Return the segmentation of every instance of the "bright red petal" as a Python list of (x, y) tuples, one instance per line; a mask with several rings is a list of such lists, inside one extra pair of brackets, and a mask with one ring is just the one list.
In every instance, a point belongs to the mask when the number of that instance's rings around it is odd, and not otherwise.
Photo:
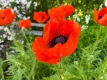
[[(35, 54), (39, 61), (45, 62), (51, 64), (56, 64), (60, 61), (59, 50), (60, 46), (63, 46), (60, 44), (55, 45), (53, 48), (47, 48), (49, 49), (43, 48), (39, 49), (39, 50), (42, 54), (43, 55), (37, 54)], [(42, 60), (41, 58), (42, 55)], [(44, 59), (43, 57), (44, 55)], [(46, 61), (43, 61), (44, 60)]]
[(47, 48), (48, 46), (47, 42), (42, 38), (40, 37), (36, 37), (33, 43), (32, 44), (32, 49), (35, 53), (36, 51), (36, 49), (40, 47)]
[(94, 20), (100, 24), (100, 25), (107, 26), (107, 7), (105, 7), (103, 8), (98, 11), (95, 9), (94, 10)]
[(5, 10), (4, 8), (4, 13), (6, 17), (8, 14), (12, 14), (12, 12), (10, 8), (6, 8)]
[(8, 20), (7, 24), (11, 24), (13, 21), (15, 17), (15, 13), (11, 13), (13, 14), (9, 14), (6, 16)]
[(72, 14), (75, 10), (75, 9), (72, 5), (68, 5), (67, 7), (67, 11), (66, 16), (68, 16)]
[(61, 57), (67, 56), (71, 54), (75, 51), (76, 47), (73, 46), (76, 46), (74, 45), (78, 43), (75, 43), (74, 44), (73, 37), (74, 36), (70, 35), (66, 43), (64, 44), (63, 45), (59, 50), (60, 56)]
[(2, 18), (5, 18), (5, 15), (3, 10), (0, 10), (0, 26), (4, 25), (5, 23), (4, 24), (4, 19)]
[(53, 8), (48, 11), (48, 13), (51, 19), (61, 19), (65, 18), (65, 13), (62, 8), (58, 8), (60, 7), (56, 8)]
[[(80, 31), (81, 31), (81, 26), (78, 23), (75, 22), (74, 21), (72, 22), (72, 26), (71, 27), (72, 27), (72, 30), (71, 31), (73, 32), (70, 35), (67, 41), (65, 44), (63, 44), (63, 46), (61, 46), (61, 48), (60, 48), (59, 53), (60, 53), (61, 57), (67, 56), (71, 54), (76, 50), (77, 44), (78, 43), (78, 39), (80, 34)], [(72, 30), (73, 30), (73, 31)]]
[(100, 9), (98, 13), (99, 13), (99, 17), (101, 17), (107, 13), (107, 7), (103, 7), (105, 8)]
[(49, 20), (46, 24), (44, 28), (44, 32), (43, 36), (46, 40), (48, 42), (53, 38), (59, 34), (59, 32), (58, 32), (60, 24), (59, 23), (57, 20)]
[(98, 21), (98, 23), (104, 26), (107, 26), (107, 13), (101, 17)]
[(31, 21), (28, 19), (24, 20), (19, 20), (18, 25), (21, 29), (23, 27), (27, 29), (31, 27)]
[(73, 25), (73, 21), (71, 20), (66, 20), (63, 22), (62, 33), (63, 35), (70, 36), (70, 35), (74, 30)]
[(60, 51), (58, 51), (60, 46), (62, 45), (60, 44), (58, 44), (52, 48), (49, 48), (45, 45), (48, 43), (44, 42), (44, 39), (39, 37), (37, 37), (33, 43), (32, 45), (32, 49), (35, 54), (35, 57), (41, 62), (45, 62), (51, 64), (55, 64), (59, 62), (60, 58), (60, 57), (58, 52)]
[(38, 22), (41, 23), (47, 21), (49, 17), (46, 13), (47, 12), (41, 12), (43, 11), (39, 12), (34, 12), (34, 16), (33, 19)]
[(7, 15), (3, 20), (4, 25), (5, 25), (9, 24)]
[(0, 19), (0, 26), (4, 25), (3, 21), (4, 20)]
[(63, 13), (65, 13), (65, 16), (69, 16), (70, 15), (74, 12), (75, 8), (71, 5), (61, 5), (63, 6), (59, 6), (59, 8), (63, 9)]

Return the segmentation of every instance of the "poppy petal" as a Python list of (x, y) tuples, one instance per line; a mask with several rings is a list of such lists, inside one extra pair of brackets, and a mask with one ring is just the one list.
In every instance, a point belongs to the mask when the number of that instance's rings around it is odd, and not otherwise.
[(10, 8), (6, 8), (5, 10), (4, 8), (4, 13), (6, 17), (8, 14), (12, 14), (12, 12)]
[(76, 43), (74, 44), (72, 35), (70, 35), (70, 36), (65, 44), (62, 45), (64, 46), (61, 46), (60, 50), (59, 48), (60, 57), (61, 57), (67, 56), (71, 54), (75, 51), (76, 47), (75, 49), (74, 47)]
[(19, 20), (18, 25), (21, 29), (23, 27), (27, 29), (31, 27), (31, 21), (28, 19), (24, 20)]
[(69, 16), (70, 15), (74, 12), (75, 8), (71, 5), (61, 5), (63, 6), (59, 6), (59, 8), (62, 8), (64, 13), (65, 13), (65, 16)]
[(4, 25), (3, 21), (4, 20), (0, 19), (0, 26)]
[(74, 30), (72, 26), (73, 26), (73, 20), (66, 20), (63, 22), (62, 33), (63, 35), (70, 36), (70, 35)]
[(32, 44), (32, 49), (35, 53), (38, 46), (39, 49), (39, 47), (43, 47), (44, 48), (48, 47), (44, 39), (40, 37), (36, 37), (33, 43)]
[(58, 34), (59, 26), (59, 22), (55, 20), (49, 20), (45, 26), (44, 29), (44, 35), (43, 36), (46, 40), (48, 42), (54, 37), (58, 35), (59, 33)]
[(73, 53), (75, 50), (77, 46), (79, 36), (81, 29), (80, 25), (74, 21), (73, 20), (73, 25), (71, 27), (75, 28), (72, 30), (74, 30), (70, 35), (66, 43), (64, 45), (63, 43), (63, 47), (62, 45), (59, 51), (61, 52), (59, 52), (61, 56), (62, 57), (67, 56)]
[(98, 21), (98, 23), (104, 26), (107, 26), (107, 13), (101, 17)]
[[(51, 64), (57, 64), (59, 62), (60, 58), (58, 57), (53, 57), (52, 55), (50, 56), (52, 57), (46, 56), (50, 54), (48, 53), (47, 49), (40, 49), (42, 50), (37, 50), (35, 54), (35, 56), (37, 59), (38, 60), (41, 62), (45, 62)], [(52, 53), (52, 52), (51, 51), (51, 53)], [(54, 53), (53, 52), (53, 54), (54, 54)]]
[(58, 61), (59, 63), (60, 57), (58, 52), (60, 51), (58, 51), (61, 45), (62, 44), (57, 44), (57, 45), (53, 47), (55, 48), (49, 48), (44, 46), (44, 44), (47, 44), (45, 43), (44, 42), (43, 38), (37, 37), (33, 43), (32, 45), (32, 49), (35, 53), (35, 56), (39, 61), (44, 62), (51, 64), (56, 64)]
[(9, 14), (6, 16), (8, 20), (7, 24), (11, 24), (13, 22), (15, 15), (15, 13), (11, 14)]
[[(36, 55), (36, 59), (38, 57), (39, 60), (47, 60), (45, 62), (50, 64), (57, 64), (59, 62), (60, 59), (60, 56), (59, 56), (59, 48), (60, 48), (60, 46), (62, 46), (60, 43), (54, 46), (53, 48), (46, 49), (46, 48), (42, 48), (38, 50), (41, 51), (42, 55), (39, 54), (35, 54)], [(42, 59), (40, 59), (41, 57), (40, 56), (42, 56)], [(43, 59), (43, 56), (44, 56), (44, 59)], [(43, 62), (44, 62), (44, 61)]]
[(100, 24), (100, 25), (107, 26), (107, 7), (105, 7), (103, 8), (98, 11), (95, 9), (94, 10), (94, 21)]
[(48, 13), (51, 19), (61, 19), (65, 18), (65, 12), (63, 12), (63, 9), (58, 7), (56, 8), (54, 7), (48, 11)]
[(98, 13), (99, 13), (99, 17), (102, 16), (107, 13), (107, 7), (103, 7), (105, 8), (100, 9)]
[(97, 12), (96, 8), (94, 8), (94, 21), (97, 22), (99, 14), (98, 16), (98, 10)]
[(47, 12), (41, 11), (39, 12), (34, 12), (34, 16), (33, 19), (38, 22), (41, 23), (47, 21), (49, 17), (46, 13)]

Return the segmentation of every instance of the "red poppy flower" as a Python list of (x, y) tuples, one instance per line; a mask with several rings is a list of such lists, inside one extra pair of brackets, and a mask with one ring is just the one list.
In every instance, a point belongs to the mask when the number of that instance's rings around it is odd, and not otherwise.
[(51, 19), (61, 19), (65, 18), (65, 13), (64, 13), (62, 8), (56, 8), (54, 7), (48, 11), (48, 13)]
[(47, 21), (49, 17), (46, 13), (47, 12), (34, 12), (34, 16), (33, 19), (38, 22), (41, 23)]
[(57, 18), (61, 19), (66, 18), (64, 17), (68, 16), (73, 13), (75, 9), (74, 8), (74, 7), (70, 5), (64, 6), (66, 5), (64, 5), (57, 7), (55, 9), (55, 7), (49, 10), (48, 13), (50, 17), (50, 18), (55, 19), (59, 19)]
[(67, 56), (73, 53), (76, 49), (78, 41), (78, 39), (81, 29), (80, 25), (76, 22), (72, 20), (55, 20), (52, 19), (48, 21), (44, 28), (44, 31), (43, 38), (41, 37), (36, 37), (36, 38), (33, 43), (32, 45), (32, 49), (35, 54), (36, 58), (41, 62), (45, 62), (51, 64), (55, 64), (59, 62), (61, 57)]
[(11, 9), (9, 8), (7, 8), (3, 10), (0, 10), (0, 26), (5, 25), (11, 24), (14, 19), (15, 15), (15, 13), (12, 13)]
[(59, 6), (59, 8), (62, 8), (64, 13), (65, 13), (65, 16), (68, 16), (72, 14), (75, 10), (75, 8), (71, 5), (61, 5), (63, 6)]
[(28, 19), (24, 20), (19, 20), (18, 25), (21, 29), (23, 27), (27, 29), (31, 27), (31, 21)]
[(107, 7), (105, 7), (103, 8), (98, 11), (97, 11), (95, 7), (94, 11), (94, 21), (104, 26), (107, 26)]

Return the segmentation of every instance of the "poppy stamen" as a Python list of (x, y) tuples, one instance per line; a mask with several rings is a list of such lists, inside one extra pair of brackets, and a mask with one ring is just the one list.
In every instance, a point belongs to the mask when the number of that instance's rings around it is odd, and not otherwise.
[(64, 44), (66, 40), (65, 38), (61, 36), (62, 37), (59, 37), (55, 39), (55, 44), (60, 43)]
[(56, 46), (55, 45), (59, 43), (63, 44), (67, 41), (68, 37), (64, 36), (58, 36), (54, 38), (49, 42), (49, 46), (52, 47)]

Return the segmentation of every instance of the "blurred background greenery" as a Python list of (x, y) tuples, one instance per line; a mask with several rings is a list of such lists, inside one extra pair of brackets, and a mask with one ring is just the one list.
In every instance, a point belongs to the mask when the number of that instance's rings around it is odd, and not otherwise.
[[(8, 7), (7, 6), (13, 8), (14, 10), (14, 7), (17, 7), (21, 15), (22, 13), (24, 17), (25, 16), (30, 16), (30, 19), (33, 20), (32, 17), (33, 17), (33, 13), (36, 11), (44, 11), (49, 12), (47, 11), (53, 7), (56, 7), (60, 5), (64, 5), (63, 4), (65, 5), (70, 4), (74, 6), (76, 10), (75, 9), (75, 13), (79, 14), (79, 16), (83, 16), (87, 14), (90, 14), (93, 10), (95, 8), (99, 9), (101, 6), (105, 6), (104, 5), (105, 0), (27, 0), (27, 1), (27, 5), (26, 3), (24, 4), (20, 2), (22, 1), (26, 1), (26, 0), (13, 0), (15, 1), (10, 1), (10, 4), (6, 6), (4, 7)], [(4, 6), (2, 3), (0, 6), (2, 8)], [(29, 5), (29, 7), (25, 7), (28, 6)], [(25, 12), (25, 13), (22, 12), (26, 11)], [(33, 4), (36, 3), (38, 4)]]

